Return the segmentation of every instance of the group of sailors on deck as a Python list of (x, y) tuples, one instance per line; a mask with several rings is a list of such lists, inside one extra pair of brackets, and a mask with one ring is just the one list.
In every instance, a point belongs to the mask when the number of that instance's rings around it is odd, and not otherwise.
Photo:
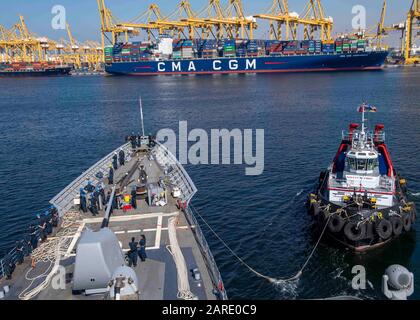
[(59, 215), (57, 209), (54, 207), (53, 207), (41, 213), (36, 215), (36, 222), (30, 225), (28, 232), (24, 236), (23, 240), (16, 242), (14, 250), (5, 256), (2, 262), (3, 270), (6, 279), (11, 279), (11, 278), (16, 266), (22, 264), (25, 258), (31, 255), (32, 251), (36, 249), (40, 241), (43, 242), (52, 234), (54, 228), (58, 226), (59, 222)]
[(128, 263), (129, 267), (136, 267), (137, 265), (137, 258), (141, 258), (139, 259), (144, 262), (145, 261), (147, 257), (146, 252), (146, 239), (145, 235), (141, 235), (140, 237), (140, 241), (136, 242), (134, 237), (131, 238), (131, 242), (129, 244), (129, 250), (127, 254), (128, 258)]
[(106, 203), (110, 196), (105, 196), (104, 188), (102, 184), (98, 184), (95, 188), (89, 180), (87, 184), (84, 188), (80, 188), (80, 209), (85, 213), (89, 211), (91, 212), (93, 216), (96, 216)]

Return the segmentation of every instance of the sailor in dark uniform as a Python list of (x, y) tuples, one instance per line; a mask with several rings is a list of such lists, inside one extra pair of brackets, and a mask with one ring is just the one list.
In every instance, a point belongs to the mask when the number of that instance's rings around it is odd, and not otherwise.
[(32, 251), (31, 239), (31, 235), (30, 234), (26, 234), (24, 237), (23, 244), (23, 249), (24, 255), (25, 257), (30, 255)]
[(93, 184), (90, 182), (92, 181), (88, 181), (86, 186), (84, 187), (84, 191), (85, 190), (90, 193), (91, 191), (92, 193), (95, 189), (95, 185), (94, 187)]
[(86, 213), (87, 211), (87, 204), (86, 193), (83, 188), (80, 188), (80, 207), (82, 211)]
[(45, 229), (46, 235), (50, 235), (51, 234), (53, 230), (52, 229), (52, 217), (51, 213), (48, 213), (46, 217), (45, 216), (45, 220), (46, 228)]
[(121, 166), (125, 164), (125, 154), (123, 150), (121, 149), (119, 152), (118, 157), (119, 155), (119, 162)]
[(90, 210), (93, 216), (96, 216), (98, 213), (98, 197), (96, 191), (92, 193), (90, 199)]
[(117, 153), (114, 153), (112, 160), (112, 163), (114, 170), (117, 170), (118, 166), (118, 158)]
[(38, 238), (37, 231), (34, 226), (35, 225), (31, 225), (29, 231), (31, 247), (32, 247), (32, 250), (34, 250), (37, 248), (38, 242)]
[(146, 239), (145, 235), (141, 235), (141, 240), (140, 238), (139, 245), (138, 256), (140, 257), (141, 261), (145, 261), (147, 257), (146, 252)]
[(12, 277), (12, 275), (15, 269), (15, 265), (11, 256), (8, 253), (4, 259), (4, 273), (6, 277), (6, 279), (11, 279)]
[(108, 179), (108, 183), (111, 185), (113, 184), (114, 176), (114, 170), (111, 164), (109, 171)]
[(99, 191), (100, 197), (101, 195), (102, 205), (106, 205), (107, 203), (107, 199), (105, 195), (105, 191), (103, 187), (101, 187)]
[(136, 135), (135, 137), (134, 133), (133, 131), (129, 139), (130, 140), (132, 149), (135, 149), (136, 147)]
[(54, 227), (54, 228), (58, 226), (59, 222), (59, 218), (58, 211), (54, 208), (52, 211), (52, 227)]
[(129, 267), (133, 266), (136, 267), (137, 265), (137, 255), (138, 243), (136, 242), (134, 236), (131, 240), (131, 241), (129, 244), (128, 259), (129, 257)]
[(140, 149), (141, 145), (141, 139), (142, 141), (140, 133), (138, 133), (137, 138), (137, 147), (139, 147)]
[(19, 265), (23, 263), (24, 259), (24, 250), (23, 246), (22, 241), (17, 241), (16, 244), (16, 260)]
[(136, 189), (134, 188), (131, 192), (131, 205), (135, 210), (137, 207), (137, 201), (136, 197), (137, 197)]
[(46, 224), (45, 220), (40, 217), (40, 215), (37, 216), (38, 220), (38, 228), (40, 231), (40, 237), (42, 242), (46, 240), (47, 236), (46, 231)]

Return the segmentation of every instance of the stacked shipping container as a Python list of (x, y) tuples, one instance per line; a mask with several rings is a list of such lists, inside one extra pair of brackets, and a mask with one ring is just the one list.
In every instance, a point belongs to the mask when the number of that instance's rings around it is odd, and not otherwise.
[[(328, 41), (323, 42), (319, 40), (288, 41), (270, 40), (245, 40), (223, 39), (218, 41), (210, 39), (198, 39), (192, 40), (174, 39), (172, 45), (172, 59), (190, 59), (201, 58), (208, 59), (220, 57), (234, 58), (235, 57), (256, 57), (266, 55), (274, 56), (285, 55), (329, 54), (335, 54), (364, 52), (366, 50), (367, 42), (362, 40), (347, 38), (339, 38), (334, 41), (336, 42)], [(152, 50), (154, 45), (150, 42), (132, 42), (134, 43), (117, 44), (113, 47), (105, 47), (105, 63), (149, 60), (153, 58)]]

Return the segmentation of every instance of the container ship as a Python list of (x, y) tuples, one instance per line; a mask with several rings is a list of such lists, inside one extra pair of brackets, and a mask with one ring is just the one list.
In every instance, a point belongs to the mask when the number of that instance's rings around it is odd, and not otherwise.
[(374, 50), (368, 45), (367, 41), (362, 39), (340, 38), (333, 41), (310, 40), (294, 41), (262, 40), (238, 40), (232, 39), (214, 40), (196, 39), (192, 40), (174, 39), (167, 37), (162, 37), (156, 42), (145, 41), (141, 42), (117, 43), (112, 46), (105, 47), (105, 71), (110, 74), (119, 75), (154, 75), (201, 74), (260, 73), (291, 72), (338, 71), (365, 70), (377, 70), (382, 68), (389, 52), (382, 50)]
[(15, 62), (11, 63), (0, 63), (0, 77), (3, 76), (9, 77), (12, 76), (62, 76), (69, 75), (72, 68), (66, 65), (62, 65), (52, 62)]

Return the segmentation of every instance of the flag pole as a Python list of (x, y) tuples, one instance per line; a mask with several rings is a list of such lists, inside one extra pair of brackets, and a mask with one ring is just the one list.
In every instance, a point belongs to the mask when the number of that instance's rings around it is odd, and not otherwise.
[(139, 98), (140, 114), (141, 120), (142, 136), (145, 136), (144, 127), (143, 111), (142, 107), (142, 103), (141, 96)]

